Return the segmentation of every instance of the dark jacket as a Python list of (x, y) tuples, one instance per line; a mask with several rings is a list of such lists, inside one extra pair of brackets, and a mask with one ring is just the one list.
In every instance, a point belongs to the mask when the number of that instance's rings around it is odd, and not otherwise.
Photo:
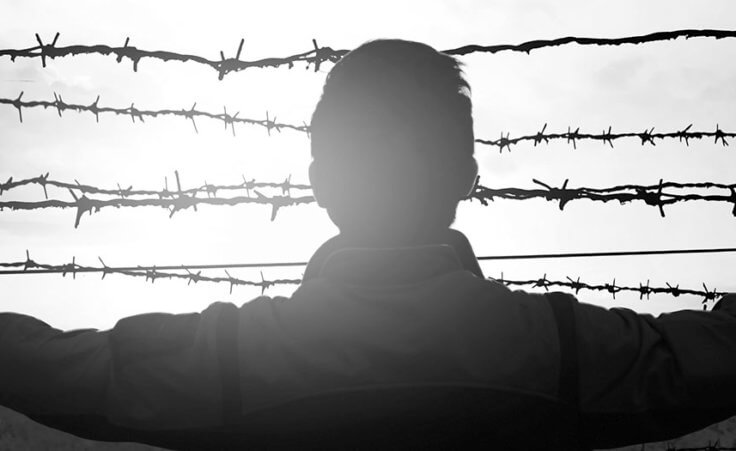
[(260, 297), (239, 307), (217, 302), (199, 314), (143, 314), (121, 319), (112, 330), (62, 332), (26, 315), (0, 313), (0, 403), (47, 423), (91, 438), (137, 440), (183, 448), (198, 448), (198, 438), (212, 445), (216, 438), (268, 446), (304, 447), (306, 442), (373, 446), (372, 438), (383, 436), (391, 444), (420, 444), (419, 437), (432, 437), (434, 446), (458, 431), (478, 444), (518, 440), (518, 449), (539, 447), (572, 446), (608, 447), (676, 437), (736, 414), (736, 296), (725, 296), (711, 312), (681, 311), (655, 317), (624, 309), (606, 309), (578, 302), (569, 294), (542, 295), (510, 290), (499, 283), (484, 279), (464, 237), (448, 245), (379, 249), (341, 247), (339, 239), (329, 242), (312, 258), (303, 283), (291, 298)]

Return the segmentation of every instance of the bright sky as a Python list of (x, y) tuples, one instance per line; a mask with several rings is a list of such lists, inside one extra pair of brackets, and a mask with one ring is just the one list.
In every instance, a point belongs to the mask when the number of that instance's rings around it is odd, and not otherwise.
[[(502, 1), (240, 2), (131, 1), (127, 2), (4, 0), (0, 6), (0, 49), (36, 46), (34, 32), (48, 42), (60, 31), (58, 45), (89, 44), (121, 45), (128, 36), (134, 46), (218, 57), (220, 50), (233, 57), (241, 38), (246, 38), (242, 59), (287, 55), (311, 49), (311, 38), (334, 48), (352, 48), (372, 38), (401, 38), (422, 41), (442, 50), (468, 44), (520, 43), (526, 40), (567, 36), (617, 37), (686, 28), (736, 29), (736, 3), (727, 0), (703, 2), (671, 1)], [(698, 130), (736, 130), (736, 40), (692, 39), (625, 47), (565, 47), (524, 53), (474, 54), (462, 58), (473, 92), (476, 137), (497, 138), (503, 130), (515, 135), (532, 133), (548, 122), (548, 131), (566, 131), (568, 126), (595, 133), (613, 125), (613, 131), (677, 130), (691, 123)], [(309, 141), (303, 134), (285, 131), (269, 138), (263, 128), (240, 126), (235, 137), (218, 122), (199, 120), (199, 135), (185, 119), (160, 118), (132, 124), (129, 117), (102, 116), (98, 125), (92, 115), (67, 112), (60, 119), (54, 110), (26, 109), (22, 125), (13, 107), (0, 107), (0, 180), (28, 178), (50, 171), (51, 178), (113, 188), (117, 185), (160, 190), (178, 169), (185, 188), (208, 183), (240, 183), (242, 175), (262, 181), (281, 181), (291, 174), (294, 183), (308, 183)], [(0, 261), (24, 260), (26, 248), (40, 262), (97, 265), (98, 255), (110, 266), (307, 260), (320, 243), (337, 232), (323, 211), (313, 205), (282, 209), (272, 223), (268, 206), (203, 207), (178, 213), (171, 220), (162, 208), (107, 210), (85, 218), (76, 230), (72, 210), (0, 211)], [(240, 112), (240, 117), (265, 118), (266, 111), (287, 123), (308, 121), (330, 64), (317, 73), (298, 64), (294, 69), (256, 69), (230, 75), (218, 82), (216, 72), (201, 65), (143, 60), (136, 74), (130, 61), (92, 55), (49, 61), (45, 69), (38, 60), (0, 58), (0, 97), (50, 100), (57, 91), (67, 102), (88, 104), (101, 94), (100, 105), (157, 109), (197, 107), (211, 112)], [(666, 219), (650, 206), (571, 202), (562, 213), (555, 204), (542, 201), (497, 201), (488, 207), (466, 202), (459, 209), (456, 227), (468, 235), (478, 255), (524, 253), (736, 246), (736, 219), (725, 204), (688, 203), (666, 208)], [(600, 143), (580, 142), (576, 151), (563, 142), (544, 146), (518, 145), (508, 154), (480, 144), (476, 148), (483, 184), (494, 187), (532, 187), (532, 177), (559, 186), (568, 177), (571, 185), (601, 187), (623, 183), (654, 184), (660, 181), (736, 183), (736, 142), (726, 149), (709, 141), (691, 143), (689, 149), (676, 141), (659, 142), (655, 148), (621, 140), (613, 150)], [(0, 310), (31, 314), (59, 328), (110, 328), (123, 316), (153, 311), (184, 312), (201, 310), (214, 301), (248, 302), (261, 290), (236, 287), (230, 296), (226, 285), (157, 280), (155, 284), (121, 276), (78, 275), (76, 280), (55, 275), (0, 276)], [(616, 282), (625, 285), (679, 283), (681, 287), (736, 290), (734, 254), (487, 263), (482, 266), (488, 276), (563, 279), (568, 275), (592, 283)], [(642, 301), (636, 296), (580, 292), (580, 300), (611, 307), (617, 305), (652, 313), (700, 307), (699, 298), (656, 296)], [(5, 193), (1, 199), (43, 199), (41, 187)], [(301, 268), (264, 270), (265, 278), (301, 277)], [(259, 271), (233, 270), (231, 275), (259, 279)], [(50, 197), (71, 200), (68, 191), (50, 189)], [(268, 290), (267, 295), (290, 294), (292, 285)]]

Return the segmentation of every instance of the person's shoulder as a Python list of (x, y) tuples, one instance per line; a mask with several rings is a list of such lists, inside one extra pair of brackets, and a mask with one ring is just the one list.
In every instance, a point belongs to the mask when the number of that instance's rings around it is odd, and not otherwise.
[[(265, 308), (272, 308), (288, 304), (294, 299), (296, 292), (291, 296), (270, 296), (264, 295), (258, 296), (239, 305), (238, 308), (240, 311), (247, 310), (255, 310)], [(209, 306), (216, 308), (215, 304), (222, 304), (220, 303), (214, 303)]]
[(546, 293), (539, 293), (531, 292), (520, 289), (515, 289), (511, 286), (503, 279), (487, 278), (485, 279), (477, 279), (476, 285), (478, 290), (482, 292), (489, 299), (496, 302), (508, 302), (526, 305), (537, 305), (541, 303), (546, 303)]
[(713, 308), (713, 311), (721, 311), (736, 312), (736, 292), (734, 293), (727, 293), (717, 301)]

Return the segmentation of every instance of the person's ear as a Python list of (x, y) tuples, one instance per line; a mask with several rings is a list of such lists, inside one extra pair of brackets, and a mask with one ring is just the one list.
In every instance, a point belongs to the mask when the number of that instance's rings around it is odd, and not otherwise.
[(470, 163), (464, 166), (463, 169), (464, 174), (462, 174), (461, 183), (458, 191), (461, 199), (465, 198), (471, 194), (475, 185), (478, 174), (478, 166), (475, 158), (471, 158)]
[(327, 204), (326, 199), (328, 190), (325, 186), (325, 180), (322, 166), (313, 160), (309, 167), (309, 178), (313, 193), (318, 205), (325, 209)]

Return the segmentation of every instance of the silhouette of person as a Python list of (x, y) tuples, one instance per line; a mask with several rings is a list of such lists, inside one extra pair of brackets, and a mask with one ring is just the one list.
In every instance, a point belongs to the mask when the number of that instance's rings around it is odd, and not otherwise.
[(366, 43), (348, 54), (331, 69), (312, 119), (310, 179), (317, 199), (341, 232), (320, 247), (307, 265), (304, 282), (290, 298), (260, 297), (239, 307), (229, 303), (215, 303), (199, 314), (143, 314), (120, 320), (112, 330), (61, 332), (32, 317), (10, 313), (0, 314), (0, 403), (45, 423), (90, 438), (139, 441), (185, 449), (225, 449), (236, 444), (288, 448), (495, 447), (499, 449), (580, 449), (619, 446), (676, 437), (736, 414), (736, 296), (722, 298), (711, 312), (681, 311), (654, 317), (623, 309), (607, 309), (582, 303), (566, 293), (535, 294), (512, 290), (484, 277), (467, 239), (451, 227), (458, 202), (470, 193), (477, 175), (470, 90), (457, 60), (420, 43), (398, 40), (379, 40)]

